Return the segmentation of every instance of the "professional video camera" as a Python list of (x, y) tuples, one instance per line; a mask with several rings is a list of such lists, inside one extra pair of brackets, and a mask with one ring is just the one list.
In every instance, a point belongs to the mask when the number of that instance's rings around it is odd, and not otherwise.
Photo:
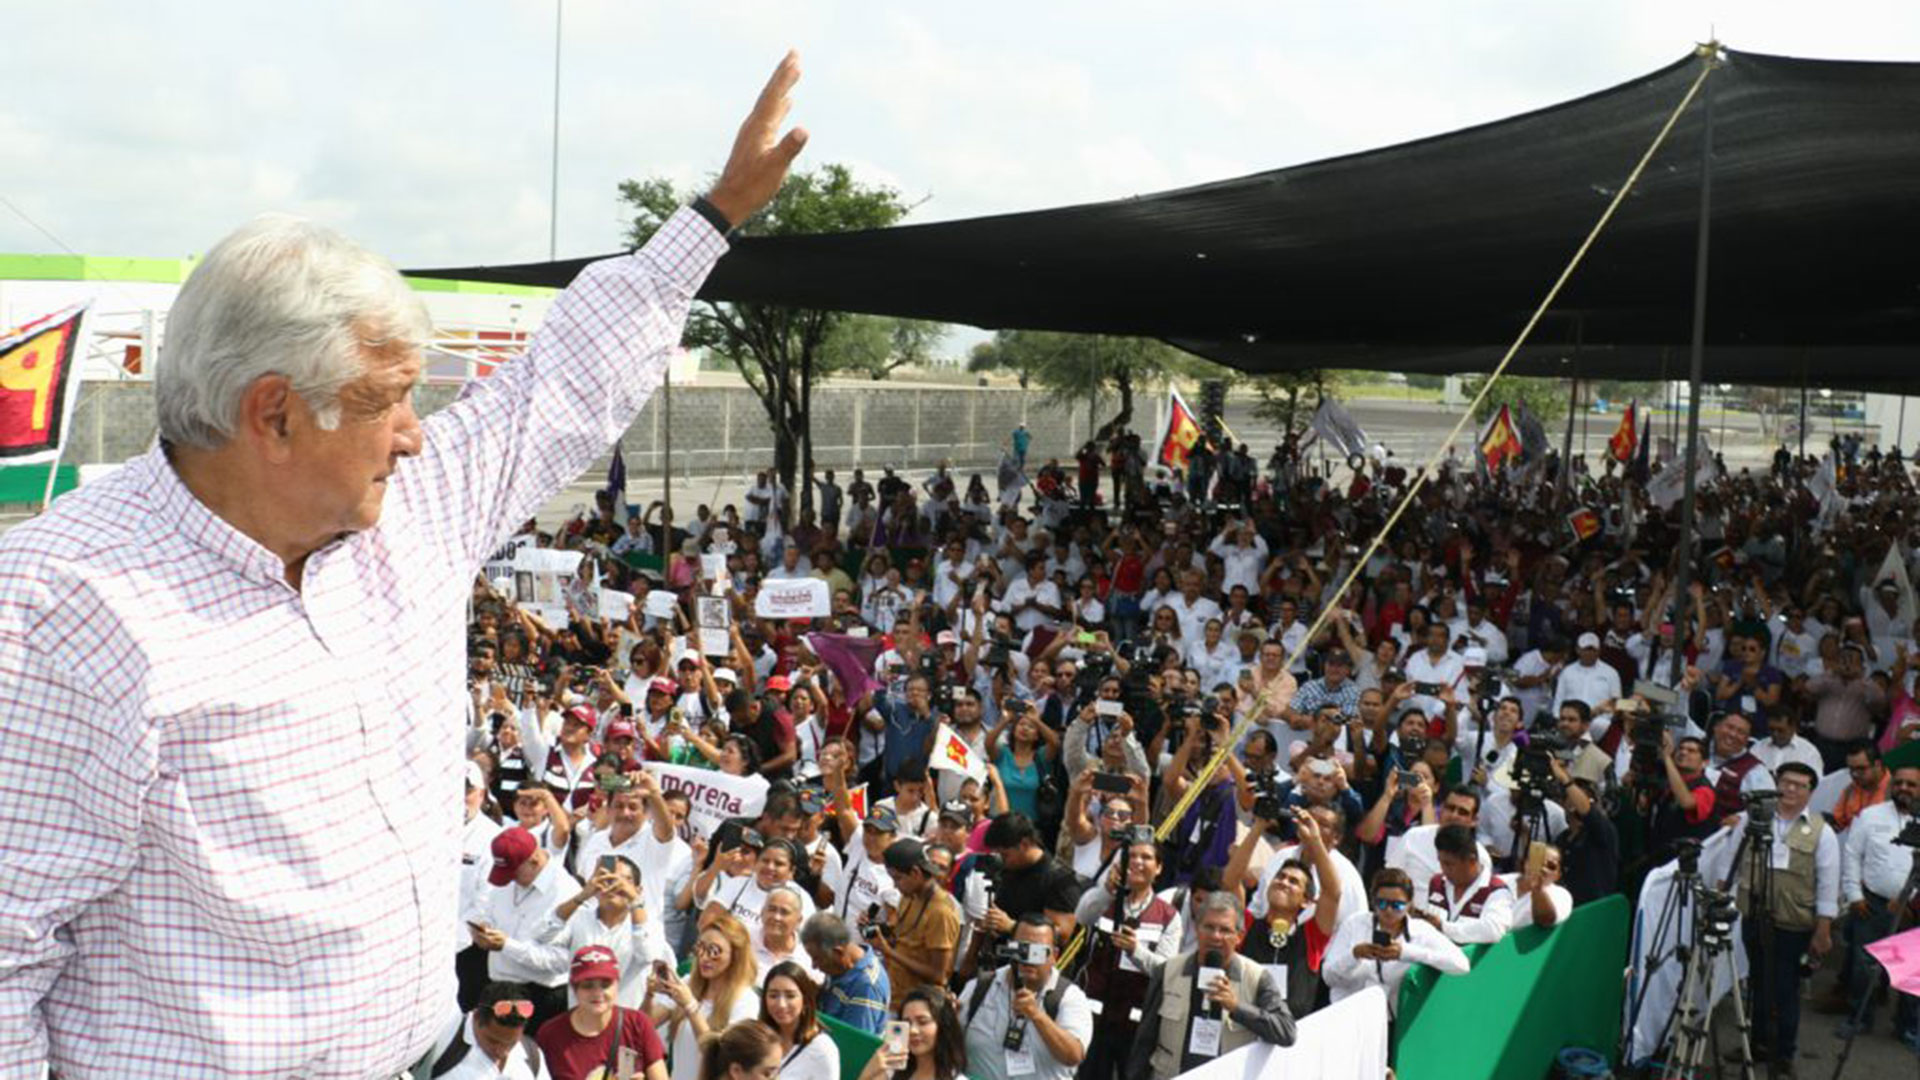
[(1733, 893), (1701, 887), (1697, 894), (1696, 921), (1696, 936), (1701, 945), (1706, 948), (1723, 947), (1731, 942), (1734, 925), (1739, 916), (1738, 907)]
[(1121, 847), (1129, 847), (1139, 844), (1156, 844), (1158, 840), (1152, 828), (1144, 825), (1131, 825), (1108, 831), (1108, 839)]
[(1741, 798), (1747, 817), (1745, 831), (1749, 836), (1769, 842), (1773, 840), (1772, 824), (1777, 812), (1779, 794), (1777, 790), (1760, 789), (1741, 793)]
[(1277, 823), (1283, 820), (1285, 815), (1284, 796), (1277, 769), (1269, 768), (1248, 774), (1249, 782), (1255, 793), (1255, 798), (1252, 813), (1255, 818)]
[(1662, 758), (1663, 735), (1680, 731), (1686, 725), (1685, 717), (1676, 714), (1628, 712), (1620, 716), (1623, 723), (1628, 716), (1632, 717), (1629, 779), (1648, 789), (1663, 789), (1667, 783)]
[(995, 633), (988, 636), (986, 650), (980, 661), (987, 667), (998, 670), (1004, 670), (1009, 666), (1011, 655), (1018, 650), (1018, 643), (1015, 639)]
[(1006, 939), (997, 944), (991, 955), (991, 959), (997, 964), (1020, 964), (1034, 966), (1043, 966), (1052, 963), (1052, 955), (1049, 946), (1036, 942), (1028, 942)]
[(1558, 735), (1546, 733), (1537, 733), (1530, 736), (1525, 746), (1516, 757), (1512, 772), (1512, 794), (1516, 808), (1524, 812), (1539, 807), (1548, 801), (1560, 801), (1565, 797), (1564, 785), (1552, 774), (1551, 759), (1553, 755), (1565, 748), (1566, 744)]
[(993, 897), (1001, 891), (1004, 868), (1004, 863), (1000, 856), (991, 854), (979, 854), (973, 859), (972, 872), (980, 875), (990, 906)]

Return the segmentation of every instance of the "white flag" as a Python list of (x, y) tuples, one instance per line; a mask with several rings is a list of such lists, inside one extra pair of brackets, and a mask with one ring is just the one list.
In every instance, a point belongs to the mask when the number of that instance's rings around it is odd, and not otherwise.
[(960, 773), (977, 781), (984, 782), (987, 777), (987, 766), (983, 758), (978, 754), (945, 723), (938, 728), (929, 764), (931, 768)]

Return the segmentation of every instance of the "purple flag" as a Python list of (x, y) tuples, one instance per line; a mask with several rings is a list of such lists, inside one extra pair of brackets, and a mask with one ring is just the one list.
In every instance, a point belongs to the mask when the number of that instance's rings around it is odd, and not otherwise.
[(827, 633), (810, 633), (805, 636), (808, 646), (841, 683), (850, 704), (881, 685), (872, 675), (873, 666), (883, 651), (883, 642), (876, 638)]

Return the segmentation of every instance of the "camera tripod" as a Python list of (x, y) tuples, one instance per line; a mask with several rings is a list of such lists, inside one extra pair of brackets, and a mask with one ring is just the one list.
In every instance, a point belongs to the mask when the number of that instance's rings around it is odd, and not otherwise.
[[(1899, 993), (1892, 990), (1890, 976), (1885, 967), (1876, 964), (1877, 972), (1869, 977), (1867, 988), (1850, 1016), (1849, 1033), (1845, 1039), (1832, 1076), (1836, 1080), (1842, 1075), (1862, 1026), (1869, 1003), (1882, 986), (1886, 986), (1893, 997)], [(1907, 928), (1911, 921), (1909, 905), (1916, 891), (1916, 883), (1920, 881), (1920, 860), (1915, 860), (1903, 885), (1891, 908), (1893, 921), (1887, 936), (1891, 936)]]
[[(1638, 985), (1630, 992), (1619, 1057), (1624, 1061), (1632, 1059), (1633, 1036), (1652, 985), (1651, 974), (1660, 969), (1671, 959), (1681, 956), (1687, 945), (1679, 939), (1682, 926), (1691, 926), (1693, 915), (1689, 906), (1699, 891), (1700, 878), (1698, 864), (1700, 849), (1698, 841), (1687, 840), (1678, 846), (1676, 873), (1668, 894), (1652, 924), (1643, 960), (1635, 979)], [(1666, 1043), (1665, 1031), (1656, 1046)]]
[(1697, 887), (1693, 944), (1685, 948), (1686, 962), (1666, 1040), (1667, 1052), (1658, 1075), (1664, 1080), (1693, 1080), (1704, 1075), (1725, 1076), (1711, 1022), (1715, 996), (1715, 983), (1723, 968), (1730, 985), (1735, 1026), (1739, 1036), (1739, 1053), (1734, 1063), (1744, 1080), (1753, 1080), (1756, 1074), (1749, 1034), (1750, 1028), (1747, 1011), (1737, 985), (1737, 970), (1734, 957), (1733, 924), (1737, 909), (1731, 894)]

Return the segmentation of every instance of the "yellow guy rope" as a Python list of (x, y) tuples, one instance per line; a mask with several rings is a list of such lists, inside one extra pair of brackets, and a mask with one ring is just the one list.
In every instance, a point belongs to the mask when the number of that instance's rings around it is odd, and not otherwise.
[[(1346, 596), (1363, 568), (1393, 530), (1400, 517), (1414, 499), (1563, 288), (1631, 190), (1717, 64), (1718, 44), (1701, 45), (1697, 53), (1703, 60), (1700, 73), (1530, 317), (1511, 346), (1458, 419), (1446, 439), (1414, 477), (1412, 484), (1377, 534), (1358, 558), (1333, 596), (1338, 599)], [(1246, 718), (1234, 727), (1202, 771), (1168, 813), (1155, 833), (1163, 843), (1214, 777), (1253, 722), (1254, 712), (1250, 710)], [(1319, 635), (1335, 605), (1325, 605), (1286, 662), (1285, 669), (1290, 671), (1308, 644)], [(1083, 925), (1063, 952), (1057, 966), (1064, 969), (1078, 953), (1088, 933)]]

